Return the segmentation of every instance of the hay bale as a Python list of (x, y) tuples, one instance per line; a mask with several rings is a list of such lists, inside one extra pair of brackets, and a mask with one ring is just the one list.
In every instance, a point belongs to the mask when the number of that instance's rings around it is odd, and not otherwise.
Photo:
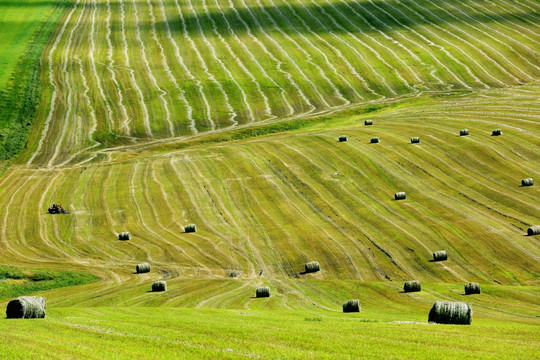
[(476, 294), (480, 294), (481, 292), (480, 286), (479, 283), (467, 283), (469, 284), (465, 284), (464, 288), (466, 296), (467, 295)]
[(498, 136), (502, 135), (502, 130), (500, 129), (496, 129), (492, 131), (492, 136)]
[(166, 282), (164, 281), (157, 281), (152, 284), (152, 291), (155, 292), (159, 292), (166, 291), (167, 289)]
[(460, 302), (440, 301), (436, 301), (431, 310), (429, 314), (428, 321), (432, 323), (449, 324), (470, 325), (472, 321), (472, 316), (473, 314), (471, 305), (467, 303)]
[(371, 120), (365, 120), (365, 126), (373, 125), (373, 121)]
[(372, 137), (370, 141), (372, 143), (379, 143), (379, 138), (377, 137)]
[(360, 312), (360, 307), (359, 300), (357, 299), (352, 299), (354, 300), (349, 300), (346, 302), (342, 304), (343, 312), (346, 313), (356, 312)]
[(138, 274), (143, 273), (151, 272), (150, 271), (150, 264), (148, 263), (142, 263), (137, 265), (136, 266), (136, 271)]
[(529, 227), (527, 231), (528, 236), (539, 235), (540, 233), (540, 225), (534, 225), (530, 227)]
[(461, 130), (460, 131), (460, 136), (468, 136), (469, 134), (469, 130), (467, 129), (463, 129)]
[(123, 232), (119, 233), (119, 240), (130, 240), (130, 233), (128, 232)]
[(230, 270), (232, 271), (229, 271), (228, 276), (232, 278), (238, 277), (240, 274), (240, 272), (234, 270)]
[(259, 298), (266, 297), (270, 297), (270, 288), (266, 286), (264, 287), (260, 287), (256, 288), (256, 297)]
[(196, 225), (194, 224), (187, 224), (189, 225), (185, 225), (184, 228), (185, 233), (197, 232), (196, 231)]
[(534, 185), (534, 180), (531, 178), (526, 178), (528, 179), (523, 179), (521, 182), (523, 187), (524, 186), (530, 186)]
[(395, 196), (395, 200), (401, 200), (406, 199), (406, 193), (404, 192), (398, 192), (393, 196)]
[(46, 308), (46, 300), (44, 297), (30, 296), (22, 296), (18, 298), (10, 301), (7, 306), (6, 311), (6, 318), (45, 318)]
[(404, 284), (404, 292), (408, 293), (409, 292), (420, 292), (421, 290), (421, 285), (419, 281), (415, 280), (413, 281), (406, 281)]
[(433, 261), (444, 261), (448, 259), (446, 251), (442, 250), (441, 251), (437, 251), (433, 253)]
[(347, 138), (347, 136), (340, 136), (338, 140), (340, 141), (338, 142), (344, 142), (348, 141)]
[(308, 273), (316, 272), (320, 271), (320, 265), (319, 263), (315, 261), (312, 261), (305, 264), (305, 272)]
[(413, 144), (418, 143), (420, 143), (420, 138), (418, 137), (412, 137), (411, 139), (411, 143)]

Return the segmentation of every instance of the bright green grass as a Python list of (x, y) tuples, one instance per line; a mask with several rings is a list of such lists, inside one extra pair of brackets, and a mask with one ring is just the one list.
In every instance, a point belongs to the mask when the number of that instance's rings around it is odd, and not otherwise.
[(55, 4), (55, 1), (43, 0), (27, 0), (23, 1), (15, 0), (4, 0), (0, 4), (0, 89), (3, 89), (7, 84), (11, 74), (15, 68), (20, 57), (23, 53), (33, 35)]
[(61, 271), (37, 270), (22, 269), (10, 266), (0, 266), (0, 299), (5, 299), (12, 298), (23, 295), (27, 295), (39, 291), (43, 291), (56, 288), (65, 287), (89, 283), (98, 280), (96, 276), (89, 274), (85, 274)]
[(308, 312), (231, 310), (159, 308), (136, 308), (52, 308), (44, 320), (2, 320), (2, 325), (6, 330), (0, 341), (0, 353), (4, 358), (17, 359), (38, 358), (61, 359), (70, 358), (103, 359), (107, 358), (124, 359), (142, 358), (149, 359), (227, 359), (250, 358), (279, 359), (352, 359), (364, 358), (377, 359), (534, 359), (539, 348), (538, 325), (503, 322), (487, 318), (475, 321), (473, 326), (460, 326), (396, 323), (374, 320), (367, 314), (339, 314)]

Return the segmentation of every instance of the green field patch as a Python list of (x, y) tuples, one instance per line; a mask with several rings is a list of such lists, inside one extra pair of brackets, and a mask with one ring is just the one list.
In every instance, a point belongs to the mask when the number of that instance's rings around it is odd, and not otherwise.
[(84, 284), (90, 283), (98, 280), (99, 278), (93, 275), (74, 272), (45, 270), (34, 270), (9, 266), (0, 266), (0, 300), (10, 298), (31, 294), (37, 292), (58, 288)]

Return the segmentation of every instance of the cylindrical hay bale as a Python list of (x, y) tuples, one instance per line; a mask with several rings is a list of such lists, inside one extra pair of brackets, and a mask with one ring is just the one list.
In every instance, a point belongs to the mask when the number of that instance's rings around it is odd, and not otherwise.
[(409, 292), (420, 292), (421, 290), (421, 286), (420, 281), (415, 280), (413, 281), (406, 281), (404, 284), (404, 292), (408, 293)]
[(433, 253), (433, 261), (444, 261), (448, 259), (446, 251), (442, 250), (441, 251), (437, 251)]
[(428, 321), (433, 323), (446, 324), (471, 325), (473, 313), (471, 305), (467, 303), (460, 302), (440, 301), (436, 301), (431, 310), (429, 314)]
[(468, 136), (469, 134), (469, 130), (467, 129), (463, 129), (461, 130), (460, 131), (460, 136)]
[(340, 141), (338, 142), (346, 142), (347, 140), (347, 136), (340, 136), (338, 140)]
[(184, 229), (186, 233), (196, 232), (196, 225), (194, 224), (189, 224), (184, 226)]
[(371, 120), (365, 120), (365, 124), (366, 126), (371, 125), (373, 125), (373, 121)]
[(166, 282), (164, 281), (157, 281), (152, 284), (152, 291), (155, 292), (159, 292), (166, 291), (167, 289)]
[(320, 265), (319, 263), (315, 261), (312, 261), (305, 264), (305, 272), (308, 273), (316, 272), (320, 271)]
[(260, 287), (256, 288), (256, 296), (257, 298), (266, 297), (270, 297), (270, 288), (266, 286), (267, 287)]
[(150, 264), (148, 263), (144, 263), (136, 265), (136, 271), (138, 274), (143, 273), (151, 272), (150, 271)]
[(467, 295), (476, 294), (480, 294), (481, 292), (480, 286), (479, 283), (467, 283), (469, 284), (465, 284), (464, 288), (466, 296)]
[(121, 232), (119, 235), (119, 240), (130, 240), (130, 236), (129, 232)]
[(528, 228), (527, 233), (529, 236), (538, 235), (540, 234), (540, 225), (535, 225)]
[(418, 143), (420, 143), (420, 138), (418, 137), (412, 137), (411, 139), (411, 143), (413, 144)]
[(379, 143), (379, 138), (377, 137), (372, 137), (370, 141), (372, 143)]
[(521, 183), (522, 183), (522, 186), (530, 186), (534, 185), (534, 180), (531, 178), (526, 178), (528, 179), (523, 179)]
[(44, 297), (30, 296), (23, 296), (9, 302), (6, 309), (6, 318), (44, 318), (46, 311), (46, 300)]
[(492, 131), (492, 136), (498, 136), (502, 135), (502, 130), (500, 129), (496, 129)]
[(396, 193), (395, 194), (395, 200), (401, 200), (406, 199), (406, 193), (404, 192), (398, 192)]
[(342, 304), (343, 310), (344, 313), (359, 312), (360, 312), (360, 304), (358, 299), (352, 299), (354, 300), (349, 300), (346, 302)]

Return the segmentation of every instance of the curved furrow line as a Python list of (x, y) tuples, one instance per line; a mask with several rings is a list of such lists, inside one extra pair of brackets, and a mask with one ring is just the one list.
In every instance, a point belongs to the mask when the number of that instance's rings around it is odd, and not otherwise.
[[(414, 34), (429, 46), (437, 47), (450, 58), (454, 60), (446, 49), (445, 49), (440, 45), (434, 43), (423, 35), (417, 31), (413, 28), (408, 26), (402, 22), (385, 8), (380, 6), (372, 0), (368, 0), (370, 4), (377, 8), (379, 11), (383, 12), (393, 20), (396, 24)], [(461, 79), (447, 66), (432, 52), (428, 48), (417, 42), (410, 40), (415, 45), (422, 48), (425, 52), (429, 54), (432, 59), (438, 64), (440, 68), (444, 69), (446, 73), (450, 74), (451, 77), (465, 88), (472, 89), (470, 86)], [(438, 70), (438, 68), (432, 65), (433, 69), (431, 74), (434, 78), (438, 78), (435, 74)], [(401, 15), (405, 15), (397, 9), (394, 10), (398, 11)], [(406, 37), (400, 32), (396, 32), (399, 34), (404, 37)], [(391, 28), (387, 25), (389, 29)]]
[[(308, 114), (314, 111), (316, 108), (309, 100), (300, 87), (293, 78), (292, 74), (282, 69), (283, 62), (278, 59), (268, 50), (264, 46), (261, 41), (261, 46), (265, 49), (265, 53), (274, 61), (276, 62), (276, 69), (281, 73), (288, 79), (292, 86), (296, 91), (307, 107), (312, 108), (306, 113)], [(267, 40), (271, 42), (280, 52), (281, 54), (285, 56), (294, 67), (298, 70), (299, 68), (298, 66), (282, 47), (281, 47), (279, 43), (270, 36), (268, 34), (261, 25), (258, 20), (253, 14), (251, 10), (251, 7), (246, 4), (245, 0), (241, 0), (243, 6), (245, 10), (249, 15), (251, 19), (255, 24), (257, 28), (257, 30), (261, 32)]]
[[(247, 54), (251, 61), (261, 73), (263, 77), (270, 81), (275, 87), (279, 88), (281, 95), (285, 103), (290, 110), (292, 110), (292, 106), (291, 106), (284, 96), (285, 91), (269, 76), (265, 70), (257, 60), (253, 54), (245, 44), (239, 38), (236, 33), (234, 28), (231, 25), (220, 6), (218, 0), (214, 0), (216, 5), (218, 8), (222, 17), (226, 24), (229, 32), (238, 44), (244, 51)], [(265, 113), (269, 118), (266, 120), (274, 119), (278, 117), (278, 116), (272, 114), (270, 106), (268, 101), (268, 97), (264, 95), (261, 88), (259, 83), (257, 82), (256, 85), (259, 91), (263, 96), (265, 104)], [(239, 17), (233, 5), (232, 6), (232, 10), (236, 12), (236, 16)], [(253, 77), (253, 81), (257, 80), (251, 74), (249, 78)], [(251, 34), (249, 28), (247, 28), (248, 32)], [(231, 0), (229, 0), (229, 3), (232, 4)]]
[[(538, 36), (537, 32), (532, 31), (528, 28), (523, 26), (518, 23), (520, 21), (528, 21), (523, 18), (515, 18), (516, 21), (512, 22), (512, 27), (506, 25), (507, 20), (487, 6), (482, 6), (482, 10), (488, 12), (502, 21), (497, 21), (498, 24), (508, 30), (513, 32), (517, 32), (521, 36), (534, 43), (538, 45), (540, 42), (526, 35), (525, 36), (525, 32), (530, 33), (531, 36)], [(496, 7), (499, 7), (489, 0), (485, 1), (492, 4)], [(537, 26), (534, 22), (532, 25)]]
[[(291, 146), (282, 141), (276, 140), (276, 142), (294, 152), (304, 159), (303, 165), (308, 163), (319, 170), (322, 179), (323, 178), (322, 174), (326, 172), (320, 165), (313, 160), (313, 157), (306, 155), (311, 150), (299, 144), (295, 144), (296, 148)], [(379, 218), (385, 218), (397, 229), (403, 230), (400, 226), (394, 223), (373, 207), (367, 202), (361, 199), (357, 196), (353, 194), (341, 184), (341, 189), (346, 192), (347, 192), (348, 196), (354, 197), (362, 203), (364, 207), (369, 208), (371, 212), (375, 214)], [(411, 269), (394, 255), (395, 256), (391, 256), (393, 260), (400, 269), (409, 275), (414, 273)], [(371, 239), (376, 237), (363, 227), (360, 231), (363, 235)], [(332, 165), (324, 159), (321, 159), (322, 162), (326, 163), (327, 166), (332, 167)], [(303, 150), (298, 149), (297, 147), (302, 147)], [(361, 169), (356, 169), (361, 172)], [(322, 232), (324, 230), (321, 228)]]
[[(377, 50), (373, 48), (363, 41), (353, 33), (349, 31), (345, 28), (335, 19), (333, 15), (329, 14), (323, 7), (313, 0), (310, 2), (317, 7), (327, 18), (334, 26), (336, 28), (343, 32), (348, 34), (355, 42), (361, 45), (370, 51), (377, 59), (394, 72), (400, 81), (404, 84), (406, 88), (416, 92), (418, 90), (412, 87), (403, 77), (400, 72), (388, 63), (381, 55)], [(387, 78), (380, 76), (382, 82), (392, 94), (397, 95), (397, 92), (392, 88), (390, 88), (385, 79)], [(317, 18), (312, 13), (310, 9), (307, 8), (301, 0), (296, 0), (296, 2), (302, 6), (313, 18)], [(366, 34), (366, 36), (376, 42), (372, 37)], [(359, 27), (358, 29), (362, 34), (363, 32)], [(324, 26), (330, 31), (331, 31), (326, 25)]]
[[(200, 80), (195, 77), (186, 65), (182, 56), (181, 57), (179, 46), (172, 36), (168, 18), (165, 12), (163, 0), (159, 0), (160, 11), (166, 31), (167, 37), (174, 49), (175, 58), (189, 80), (195, 82), (200, 96), (205, 106), (206, 116), (207, 121), (210, 123), (213, 129), (215, 125), (211, 118), (211, 111), (209, 103)], [(187, 100), (184, 90), (180, 88), (177, 82), (173, 82), (181, 94), (181, 100), (185, 102), (187, 111), (187, 116), (190, 123), (189, 127), (194, 134), (198, 134), (195, 120), (193, 117), (193, 109)]]
[[(199, 34), (204, 42), (210, 50), (213, 58), (228, 75), (237, 86), (242, 94), (243, 91), (224, 64), (218, 57), (215, 49), (206, 36), (204, 32), (200, 23), (199, 17), (192, 4), (191, 0), (188, 0), (189, 5), (192, 15), (196, 22), (199, 32)], [(211, 79), (214, 79), (216, 84), (225, 98), (228, 110), (230, 115), (231, 127), (235, 127), (239, 123), (236, 119), (238, 115), (231, 106), (229, 101), (229, 97), (223, 88), (220, 82), (218, 82), (208, 71), (207, 74), (208, 76), (212, 76)], [(184, 30), (186, 29), (186, 23), (182, 19)], [(178, 10), (181, 14), (180, 8), (177, 2)], [(197, 49), (196, 54), (201, 55)], [(204, 65), (206, 71), (208, 66)], [(192, 48), (196, 48), (194, 43)]]
[[(154, 14), (153, 5), (151, 1), (147, 0), (148, 11), (150, 16), (151, 22), (151, 31), (152, 37), (158, 48), (159, 48), (162, 66), (168, 77), (171, 83), (172, 83), (179, 93), (179, 98), (182, 103), (186, 106), (186, 110), (189, 122), (191, 127), (194, 128), (194, 120), (192, 116), (193, 109), (190, 104), (185, 95), (185, 91), (179, 86), (178, 81), (172, 72), (168, 64), (168, 63), (163, 46), (159, 40), (156, 29), (156, 18)], [(169, 114), (167, 120), (169, 127), (169, 132), (171, 137), (174, 137), (174, 127)]]
[[(264, 94), (259, 84), (256, 79), (235, 54), (231, 47), (223, 37), (219, 31), (216, 23), (210, 13), (206, 4), (206, 0), (202, 0), (202, 5), (207, 18), (211, 23), (213, 32), (225, 47), (234, 60), (234, 61), (251, 80), (254, 84), (257, 90), (263, 99), (265, 106), (265, 114), (270, 117), (272, 117), (271, 109), (269, 105), (268, 98)], [(236, 84), (242, 95), (243, 102), (249, 114), (249, 123), (255, 121), (254, 113), (248, 102), (247, 94), (234, 77), (228, 68), (223, 65), (223, 68), (235, 84)], [(218, 62), (222, 63), (221, 58)], [(219, 8), (222, 15), (224, 14)]]
[[(466, 73), (478, 84), (487, 89), (491, 88), (479, 79), (472, 71), (469, 66), (460, 61), (456, 58), (444, 47), (442, 45), (436, 44), (422, 35), (426, 40), (429, 45), (435, 46), (441, 50), (445, 55), (457, 64), (463, 67)], [(420, 25), (425, 31), (441, 41), (451, 46), (456, 47), (449, 42), (444, 39), (431, 30), (425, 25)], [(414, 23), (414, 22), (409, 15), (404, 13), (392, 3), (387, 2), (387, 0), (382, 0), (387, 6), (392, 8), (396, 11), (400, 13), (403, 17)], [(425, 21), (428, 25), (430, 22), (417, 12), (400, 2), (395, 3), (400, 4), (406, 7), (409, 13), (413, 13)], [(471, 89), (471, 86), (465, 83), (460, 81), (461, 84), (465, 86), (465, 88)]]
[[(178, 234), (174, 232), (164, 225), (163, 226), (162, 220), (151, 198), (148, 183), (148, 176), (143, 176), (143, 180), (144, 196), (155, 219), (155, 223), (162, 229), (162, 232), (167, 232), (174, 238), (178, 238)], [(160, 193), (167, 207), (173, 216), (173, 221), (176, 226), (180, 228), (175, 221), (176, 214), (168, 201), (167, 195), (162, 185), (158, 180), (156, 176), (154, 167), (155, 161), (149, 162), (147, 164), (147, 172), (150, 171), (150, 178), (157, 184), (160, 189), (161, 193)], [(198, 266), (208, 272), (209, 275), (212, 275), (212, 270), (186, 253), (180, 246), (160, 236), (163, 242), (176, 249), (183, 255), (180, 255)]]
[(199, 302), (195, 307), (195, 308), (199, 308), (203, 307), (208, 303), (217, 299), (232, 294), (230, 293), (238, 292), (251, 285), (250, 283), (245, 283), (239, 287), (235, 288), (232, 289), (225, 292), (219, 292), (218, 294), (205, 299), (205, 300)]
[[(346, 6), (355, 15), (360, 18), (369, 26), (371, 30), (376, 31), (389, 41), (402, 49), (413, 59), (423, 66), (428, 67), (418, 56), (402, 43), (397, 40), (393, 35), (393, 32), (390, 32), (391, 36), (385, 32), (376, 27), (362, 15), (357, 12), (350, 4), (344, 0), (341, 0), (342, 4)], [(383, 25), (385, 28), (390, 29), (390, 26), (372, 14), (367, 10), (358, 2), (354, 2), (354, 4), (361, 7), (363, 12), (369, 15), (376, 22)], [(410, 69), (410, 66), (406, 63), (394, 53), (394, 55), (403, 65), (407, 67), (414, 76), (417, 82), (423, 82), (417, 74)], [(431, 66), (432, 70), (430, 74), (433, 78), (437, 80), (439, 84), (443, 84), (443, 81), (434, 74), (437, 70), (432, 64)], [(400, 32), (394, 32), (396, 33), (407, 41), (412, 42), (417, 46), (419, 46), (419, 44), (409, 39)]]
[[(269, 0), (279, 14), (286, 22), (289, 28), (295, 31), (295, 35), (300, 37), (311, 48), (322, 56), (326, 64), (331, 70), (335, 77), (340, 77), (351, 89), (355, 90), (348, 83), (346, 79), (343, 78), (329, 60), (325, 53), (321, 50), (303, 34), (301, 30), (299, 31), (296, 25), (293, 24), (285, 14), (274, 4), (273, 0)], [(316, 68), (321, 76), (321, 78), (325, 80), (332, 90), (334, 96), (343, 102), (342, 106), (346, 106), (350, 104), (350, 101), (344, 97), (337, 87), (328, 77), (323, 70), (312, 57), (309, 53), (307, 53), (291, 36), (290, 38), (296, 46), (305, 56), (308, 62)]]
[[(169, 132), (171, 129), (172, 124), (170, 118), (170, 113), (167, 100), (165, 98), (166, 92), (159, 86), (150, 66), (148, 59), (146, 55), (146, 47), (141, 37), (140, 24), (140, 20), (138, 8), (136, 0), (131, 0), (132, 5), (134, 10), (135, 30), (136, 39), (140, 47), (140, 54), (143, 61), (145, 65), (146, 71), (151, 82), (159, 94), (163, 108), (165, 112), (165, 119), (169, 126)], [(150, 122), (146, 118), (145, 124), (145, 128), (146, 132), (149, 137), (153, 137), (152, 131), (150, 126)]]
[[(525, 4), (527, 0), (515, 1), (510, 2), (503, 0), (497, 0), (499, 1), (507, 6), (514, 8), (518, 13), (523, 14), (527, 14), (536, 19), (535, 21), (538, 21), (539, 16), (535, 14), (539, 11), (537, 10), (532, 7)], [(522, 16), (518, 18), (520, 21), (524, 21), (528, 23), (533, 25), (537, 25), (539, 23), (531, 21), (527, 19), (523, 16)], [(488, 0), (486, 0), (487, 2), (492, 4), (493, 6), (498, 7), (500, 8), (501, 6), (492, 1)], [(524, 7), (530, 11), (525, 12), (520, 8), (516, 6), (516, 3)]]
[[(90, 38), (90, 48), (88, 53), (88, 57), (90, 62), (90, 67), (92, 71), (93, 79), (96, 85), (102, 102), (105, 106), (107, 114), (106, 120), (110, 131), (114, 128), (113, 116), (114, 117), (112, 109), (108, 101), (102, 86), (101, 80), (97, 73), (96, 64), (94, 55), (96, 51), (95, 37), (96, 29), (96, 17), (97, 5), (96, 0), (93, 0), (92, 19)], [(92, 127), (90, 134), (90, 139), (92, 139), (93, 134), (98, 126), (97, 121)]]
[[(526, 73), (519, 67), (518, 67), (512, 62), (497, 50), (479, 38), (467, 33), (462, 29), (446, 21), (443, 22), (466, 36), (469, 36), (473, 39), (475, 43), (480, 43), (497, 55), (496, 58), (503, 60), (508, 65), (509, 65), (522, 74), (522, 75), (530, 80), (535, 79)], [(462, 24), (465, 24), (472, 29), (481, 33), (486, 36), (507, 47), (511, 51), (517, 54), (514, 49), (507, 44), (494, 37), (487, 32), (467, 22), (462, 20), (449, 11), (430, 0), (426, 0), (435, 7), (443, 11), (458, 22)], [(503, 72), (513, 79), (519, 84), (520, 80), (505, 68), (500, 65), (498, 61), (493, 60), (492, 63)], [(468, 15), (464, 14), (463, 11), (452, 6), (452, 9), (462, 14), (471, 19)], [(482, 51), (479, 51), (490, 60), (494, 57), (489, 56)], [(536, 69), (540, 69), (539, 67), (535, 65)], [(491, 28), (488, 29), (492, 32)]]
[[(318, 223), (317, 223), (304, 211), (297, 205), (295, 201), (291, 201), (284, 191), (271, 176), (264, 176), (267, 182), (271, 184), (274, 189), (278, 191), (282, 198), (290, 204), (296, 211), (306, 224), (311, 224), (314, 228), (318, 228), (321, 234), (325, 234), (324, 238), (330, 240), (335, 250), (343, 255), (343, 258), (351, 265), (353, 272), (359, 279), (363, 279), (363, 277), (359, 270), (358, 266), (351, 258), (343, 246), (335, 241), (333, 239), (332, 235), (323, 227)], [(249, 155), (241, 154), (246, 160), (251, 162), (253, 166), (257, 169), (260, 174), (264, 174), (265, 172), (253, 159), (254, 155), (251, 151)], [(301, 250), (291, 242), (289, 246), (293, 246), (297, 249), (296, 253), (303, 255), (305, 259), (310, 259), (305, 252)], [(328, 248), (328, 256), (333, 257), (336, 263), (339, 263), (340, 256), (339, 258)], [(302, 199), (306, 206), (308, 206), (310, 210), (313, 210), (315, 205), (309, 203)], [(355, 247), (359, 249), (362, 255), (362, 250), (355, 243)], [(269, 199), (274, 197), (270, 194), (268, 194)], [(317, 248), (313, 245), (311, 246), (307, 245), (311, 248)], [(327, 244), (326, 242), (321, 244), (323, 246)], [(258, 197), (254, 196), (254, 200)], [(268, 214), (265, 209), (264, 212)], [(287, 238), (294, 238), (290, 236)], [(309, 240), (313, 242), (314, 240)]]
[[(507, 34), (498, 30), (494, 27), (488, 26), (482, 22), (476, 21), (458, 7), (453, 6), (453, 8), (464, 16), (470, 19), (474, 23), (478, 24), (489, 31), (494, 32), (510, 41), (515, 43), (519, 46), (525, 48), (528, 54), (538, 54), (538, 51), (534, 50), (524, 43), (519, 41), (516, 36), (510, 36)], [(513, 47), (505, 43), (503, 43), (515, 54), (531, 66), (537, 68), (535, 69), (540, 69), (539, 67), (532, 63), (520, 53), (516, 51)], [(464, 2), (461, 2), (460, 5), (465, 7), (473, 11), (477, 14), (482, 15), (487, 15), (481, 12), (469, 5)], [(502, 26), (509, 31), (514, 29), (508, 27), (503, 23), (501, 23), (490, 17), (493, 21)], [(495, 40), (500, 43), (502, 42), (488, 33), (488, 31), (487, 35)], [(521, 32), (520, 35), (525, 37)]]
[[(418, 84), (412, 85), (412, 87), (424, 84), (423, 83), (418, 74), (414, 71), (408, 63), (407, 63), (390, 48), (379, 41), (374, 37), (369, 36), (366, 32), (366, 36), (381, 47), (387, 50), (396, 60), (402, 64), (404, 68), (408, 69), (410, 73)], [(392, 39), (382, 31), (373, 26), (366, 18), (357, 12), (346, 3), (345, 3), (348, 7), (359, 18), (369, 27), (372, 31), (377, 32), (390, 41), (394, 43)], [(347, 22), (353, 27), (361, 33), (363, 33), (363, 30), (353, 22), (341, 11), (337, 8), (328, 0), (325, 2)], [(397, 46), (401, 45), (398, 41)], [(312, 4), (314, 1), (312, 0)]]
[[(333, 46), (327, 41), (325, 40), (310, 28), (308, 24), (300, 17), (294, 9), (288, 5), (293, 14), (300, 22), (308, 32), (322, 42), (328, 47), (345, 63), (351, 74), (359, 80), (366, 89), (369, 89), (369, 85), (366, 80), (362, 77), (350, 62), (345, 58), (340, 50)], [(359, 94), (356, 90), (345, 77), (341, 74), (337, 70), (322, 50), (320, 49), (305, 36), (299, 31), (298, 33), (303, 40), (309, 44), (316, 51), (324, 58), (327, 65), (337, 77), (339, 77), (352, 91), (358, 99), (364, 99), (366, 98)], [(346, 105), (350, 104), (350, 101), (344, 103)], [(292, 24), (288, 21), (289, 25)]]
[(47, 163), (47, 167), (51, 168), (55, 160), (60, 153), (61, 148), (64, 144), (64, 140), (67, 133), (68, 126), (73, 110), (73, 105), (72, 100), (74, 91), (70, 82), (72, 72), (67, 69), (69, 63), (71, 63), (68, 57), (70, 53), (74, 53), (74, 49), (72, 49), (73, 36), (75, 32), (80, 26), (82, 17), (86, 10), (86, 6), (83, 6), (81, 11), (80, 11), (75, 24), (69, 33), (68, 40), (64, 53), (63, 67), (62, 70), (66, 80), (65, 84), (67, 87), (67, 97), (65, 101), (66, 110), (62, 117), (62, 121), (63, 125), (60, 137), (56, 140), (56, 144), (54, 152)]
[[(129, 50), (126, 34), (125, 23), (125, 6), (123, 0), (119, 0), (120, 9), (120, 13), (121, 39), (123, 46), (123, 54), (124, 62), (125, 66), (128, 71), (131, 84), (135, 90), (137, 94), (138, 99), (138, 103), (141, 107), (143, 113), (142, 120), (148, 135), (149, 123), (149, 114), (148, 109), (146, 105), (144, 96), (141, 89), (138, 85), (135, 76), (135, 71), (131, 66), (129, 54), (128, 50)], [(129, 129), (129, 125), (132, 121), (130, 118), (123, 126), (124, 129)]]
[[(237, 115), (234, 111), (229, 101), (229, 98), (223, 87), (220, 82), (217, 81), (214, 75), (210, 73), (207, 65), (202, 56), (195, 43), (189, 34), (184, 17), (179, 4), (177, 0), (175, 0), (175, 4), (181, 21), (182, 31), (183, 36), (190, 44), (206, 75), (210, 80), (217, 88), (224, 98), (226, 107), (229, 113), (231, 121), (234, 123), (234, 120)], [(208, 104), (207, 109), (208, 114), (207, 117), (211, 125), (212, 132), (215, 130), (215, 122), (211, 118), (209, 105)], [(197, 18), (197, 23), (199, 28), (199, 32), (201, 36), (205, 36), (204, 35)]]
[[(281, 70), (281, 62), (275, 58), (275, 57), (257, 37), (253, 35), (250, 28), (243, 18), (241, 17), (232, 0), (229, 0), (229, 7), (235, 14), (237, 19), (241, 22), (245, 29), (248, 35), (261, 49), (272, 61), (276, 63), (276, 70), (284, 74), (289, 74)], [(253, 54), (249, 52), (250, 56), (255, 62), (255, 63), (263, 75), (277, 88), (278, 88), (284, 103), (289, 110), (287, 116), (292, 116), (295, 111), (289, 100), (287, 99), (285, 90), (271, 77), (267, 73), (265, 69), (261, 66), (259, 62), (254, 59)], [(242, 47), (247, 51), (249, 51), (241, 41), (237, 40)], [(256, 25), (260, 27), (260, 26), (257, 21)]]
[(54, 42), (48, 55), (49, 83), (53, 88), (48, 115), (45, 121), (43, 130), (40, 138), (38, 144), (37, 148), (27, 162), (27, 165), (30, 165), (38, 154), (40, 153), (47, 135), (51, 121), (55, 113), (56, 105), (56, 101), (58, 97), (58, 87), (54, 79), (53, 60), (53, 54), (58, 46), (63, 36), (73, 14), (77, 9), (77, 8), (81, 0), (77, 0), (75, 4), (74, 4), (65, 20), (63, 20), (63, 25)]
[[(257, 0), (257, 4), (261, 10), (272, 24), (272, 28), (277, 31), (292, 43), (293, 43), (298, 50), (308, 56), (306, 52), (300, 47), (301, 46), (285, 32), (279, 26), (274, 19), (267, 10), (265, 6), (258, 0)], [(320, 100), (324, 107), (329, 108), (331, 107), (326, 101), (316, 86), (306, 75), (300, 68), (296, 62), (282, 49), (284, 54), (291, 63), (302, 76), (303, 79), (309, 84), (311, 88)], [(312, 111), (316, 109), (315, 106)]]
[[(470, 46), (470, 48), (475, 49), (481, 54), (483, 55), (485, 59), (492, 62), (496, 67), (498, 64), (486, 54), (476, 46), (465, 40), (465, 39), (458, 36), (452, 32), (436, 24), (428, 19), (417, 11), (407, 5), (407, 4), (400, 0), (397, 2), (402, 5), (412, 12), (418, 16), (424, 21), (451, 37), (459, 41), (461, 41)], [(486, 75), (495, 82), (500, 84), (501, 86), (505, 86), (506, 84), (492, 74), (469, 54), (469, 53), (463, 50), (460, 46), (454, 45), (448, 41), (443, 38), (439, 37), (442, 41), (453, 46), (474, 64)], [(427, 8), (422, 8), (426, 11), (434, 18), (438, 19), (440, 22), (456, 28), (458, 31), (462, 31), (453, 25), (445, 21)], [(489, 87), (488, 85), (483, 83), (475, 76), (475, 79), (479, 84), (483, 84)], [(472, 75), (472, 72), (469, 74)]]
[[(212, 225), (213, 222), (211, 221), (204, 215), (205, 213), (198, 204), (202, 202), (196, 199), (194, 193), (189, 188), (183, 180), (182, 174), (176, 165), (182, 161), (182, 159), (177, 158), (170, 162), (174, 170), (174, 174), (185, 190), (188, 196), (191, 210), (195, 212), (202, 221), (206, 230), (212, 231), (215, 236), (231, 240), (229, 236), (224, 234)], [(223, 255), (221, 249), (217, 246), (216, 242), (209, 238), (199, 235), (199, 236), (207, 241), (211, 246), (215, 252), (215, 253)], [(202, 256), (209, 257), (212, 262), (217, 265), (223, 262), (223, 261), (210, 254), (208, 248), (202, 251)], [(183, 159), (183, 162), (189, 162), (189, 157)], [(190, 170), (186, 164), (186, 170)]]
[[(129, 123), (129, 117), (124, 102), (123, 96), (118, 81), (117, 81), (114, 69), (115, 66), (113, 58), (114, 49), (112, 44), (111, 37), (111, 26), (110, 22), (111, 18), (111, 9), (110, 0), (107, 0), (106, 5), (107, 10), (106, 23), (107, 59), (108, 63), (106, 67), (110, 73), (115, 88), (117, 92), (118, 99), (118, 103), (123, 117), (123, 121), (119, 128), (124, 130), (124, 134), (129, 135), (130, 134)], [(96, 4), (94, 0), (94, 5), (92, 19), (91, 49), (91, 54), (94, 48), (94, 36), (95, 18)], [(97, 82), (99, 88), (100, 85), (99, 78)]]

